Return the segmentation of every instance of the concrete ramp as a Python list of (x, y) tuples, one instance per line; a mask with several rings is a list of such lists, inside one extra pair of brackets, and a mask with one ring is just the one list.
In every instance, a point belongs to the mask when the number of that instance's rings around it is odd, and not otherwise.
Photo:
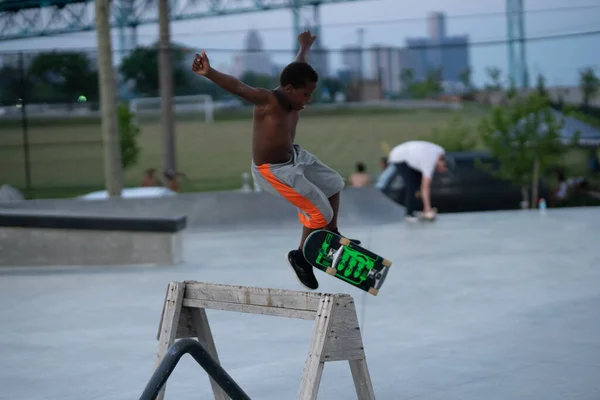
[[(188, 228), (196, 230), (212, 229), (253, 228), (280, 227), (299, 224), (295, 207), (284, 200), (265, 193), (245, 193), (234, 191), (186, 193), (175, 196), (159, 198), (87, 200), (77, 199), (57, 199), (29, 200), (4, 204), (0, 207), (7, 209), (25, 209), (53, 211), (59, 213), (84, 213), (92, 215), (169, 217), (184, 215), (188, 217)], [(374, 188), (347, 188), (342, 192), (340, 211), (340, 225), (347, 226), (378, 225), (396, 222), (403, 216), (402, 207), (398, 205)]]
[[(195, 229), (212, 228), (255, 227), (259, 228), (274, 227), (280, 227), (299, 224), (296, 208), (285, 200), (265, 193), (252, 193), (246, 194), (231, 192), (205, 193), (200, 197), (189, 215), (189, 226)], [(357, 225), (378, 225), (397, 221), (402, 216), (401, 207), (373, 188), (348, 188), (342, 192), (339, 219), (342, 226)]]

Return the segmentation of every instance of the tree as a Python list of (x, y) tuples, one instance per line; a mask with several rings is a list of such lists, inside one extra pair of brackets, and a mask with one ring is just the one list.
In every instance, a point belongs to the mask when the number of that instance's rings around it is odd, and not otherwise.
[[(569, 145), (565, 145), (561, 139), (561, 132), (564, 122), (560, 119), (555, 117), (550, 108), (548, 98), (535, 92), (523, 98), (518, 98), (511, 104), (493, 108), (489, 116), (483, 119), (479, 126), (479, 130), (483, 144), (490, 150), (492, 156), (499, 161), (499, 169), (491, 172), (497, 176), (521, 187), (523, 201), (527, 202), (529, 190), (531, 187), (531, 208), (535, 207), (537, 202), (539, 178), (550, 166), (557, 164), (569, 149)], [(575, 145), (578, 139), (577, 133), (570, 144)]]
[(328, 91), (330, 99), (330, 102), (334, 102), (337, 93), (342, 91), (344, 87), (344, 86), (343, 82), (339, 79), (332, 77), (326, 77), (322, 82), (322, 86)]
[(241, 76), (240, 80), (248, 85), (255, 87), (268, 88), (276, 88), (279, 84), (278, 77), (271, 75), (261, 74), (251, 71), (245, 71)]
[(4, 65), (0, 70), (0, 105), (14, 106), (26, 91), (21, 82), (19, 68), (9, 65)]
[(512, 100), (513, 99), (517, 96), (518, 92), (514, 79), (511, 77), (509, 77), (508, 89), (507, 90), (506, 96), (508, 100)]
[(470, 93), (473, 91), (472, 78), (472, 71), (470, 68), (466, 68), (460, 73), (459, 78), (461, 82), (464, 86), (466, 93)]
[(418, 82), (415, 80), (414, 71), (409, 68), (402, 69), (400, 76), (404, 92), (409, 94), (410, 98), (424, 98), (433, 95), (439, 94), (443, 91), (442, 82), (442, 69), (441, 68), (434, 68), (429, 70), (424, 80)]
[(591, 99), (597, 94), (600, 89), (600, 80), (595, 74), (594, 70), (590, 67), (580, 70), (580, 88), (582, 92), (583, 96), (583, 104), (584, 108), (588, 108)]
[(441, 129), (436, 127), (432, 129), (430, 136), (427, 140), (442, 147), (447, 151), (467, 151), (475, 149), (477, 145), (477, 141), (476, 136), (468, 125), (465, 124), (459, 113), (453, 115), (448, 124)]
[(92, 68), (92, 64), (87, 54), (80, 52), (53, 52), (42, 52), (33, 59), (27, 71), (28, 78), (33, 87), (29, 94), (29, 102), (67, 102), (71, 104), (76, 102), (80, 95), (85, 95), (88, 100), (97, 102), (99, 98), (98, 87), (98, 75), (96, 70)]
[(412, 97), (412, 93), (414, 82), (414, 72), (412, 69), (408, 68), (403, 68), (400, 74), (400, 79), (402, 83), (403, 89), (403, 91), (411, 95)]
[(545, 84), (546, 79), (545, 78), (542, 74), (538, 74), (537, 79), (537, 85), (536, 89), (538, 94), (541, 96), (547, 97), (548, 93), (546, 89)]
[(491, 81), (491, 84), (486, 84), (486, 89), (491, 90), (499, 90), (502, 88), (501, 79), (501, 71), (499, 68), (495, 67), (487, 67), (486, 72)]
[(425, 96), (433, 95), (434, 96), (438, 95), (443, 92), (442, 82), (443, 78), (442, 67), (437, 68), (433, 68), (428, 71), (426, 79), (423, 84), (424, 86), (423, 91), (425, 92)]
[(134, 117), (126, 103), (121, 103), (118, 107), (118, 125), (120, 141), (121, 156), (122, 166), (124, 170), (136, 164), (140, 153), (141, 149), (137, 142), (137, 137), (139, 136), (140, 128), (134, 122)]
[[(252, 71), (245, 71), (240, 78), (241, 81), (249, 86), (265, 88), (274, 88), (278, 86), (279, 82), (277, 77), (269, 75), (257, 73)], [(241, 102), (247, 105), (251, 103), (240, 98)]]
[[(119, 69), (126, 81), (131, 81), (135, 92), (144, 97), (159, 97), (159, 69), (158, 56), (160, 50), (157, 43), (150, 46), (140, 46), (133, 50), (128, 56), (123, 59)], [(174, 93), (181, 95), (194, 94), (190, 91), (193, 73), (191, 71), (191, 60), (186, 59), (188, 52), (186, 48), (177, 44), (171, 44), (171, 50), (173, 73), (173, 79)]]

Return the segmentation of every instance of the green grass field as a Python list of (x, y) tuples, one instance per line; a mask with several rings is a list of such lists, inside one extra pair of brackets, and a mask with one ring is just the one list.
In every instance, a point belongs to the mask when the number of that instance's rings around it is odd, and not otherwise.
[[(296, 141), (346, 177), (351, 173), (357, 160), (364, 162), (371, 173), (378, 173), (378, 159), (384, 154), (380, 143), (385, 142), (392, 146), (403, 141), (428, 137), (434, 127), (443, 127), (453, 115), (453, 111), (398, 111), (348, 110), (344, 112), (306, 112), (302, 114), (297, 131)], [(99, 120), (28, 120), (32, 190), (27, 193), (27, 197), (54, 197), (73, 196), (104, 188), (103, 155)], [(226, 119), (217, 114), (214, 124), (204, 124), (202, 114), (195, 118), (177, 118), (176, 127), (177, 169), (186, 174), (190, 181), (182, 183), (182, 191), (222, 190), (238, 188), (241, 184), (240, 174), (250, 170), (252, 122), (250, 114), (245, 114)], [(25, 169), (23, 145), (23, 130), (18, 120), (0, 125), (0, 183), (8, 183), (21, 189), (25, 188)], [(138, 163), (125, 172), (126, 186), (138, 186), (144, 170), (151, 167), (161, 169), (161, 128), (158, 121), (140, 121), (141, 133), (139, 141), (142, 150)], [(474, 125), (482, 118), (483, 111), (470, 108), (459, 112), (465, 122)]]
[[(351, 173), (355, 162), (363, 161), (371, 171), (377, 171), (379, 158), (384, 155), (381, 146), (382, 140), (392, 146), (406, 140), (425, 137), (434, 126), (443, 126), (453, 114), (449, 111), (373, 112), (356, 110), (343, 113), (307, 113), (301, 117), (297, 132), (297, 142), (344, 175)], [(28, 124), (28, 135), (32, 185), (36, 190), (52, 189), (78, 193), (103, 187), (103, 155), (99, 120), (62, 121), (29, 119)], [(217, 118), (213, 124), (204, 124), (202, 114), (195, 118), (178, 118), (176, 124), (177, 167), (189, 177), (190, 182), (184, 182), (183, 190), (211, 190), (236, 188), (241, 185), (241, 174), (250, 170), (252, 123), (249, 113), (232, 119)], [(0, 181), (21, 188), (25, 187), (25, 168), (23, 144), (23, 130), (19, 120), (0, 125)], [(142, 150), (138, 163), (125, 172), (126, 186), (135, 186), (141, 181), (144, 169), (152, 167), (161, 168), (161, 126), (157, 120), (142, 121), (139, 142)], [(476, 123), (482, 114), (476, 111), (462, 112), (467, 121)]]

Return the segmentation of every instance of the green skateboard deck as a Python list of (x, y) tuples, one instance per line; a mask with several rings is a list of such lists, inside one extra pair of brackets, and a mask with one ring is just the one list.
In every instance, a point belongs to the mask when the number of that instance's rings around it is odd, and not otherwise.
[(327, 230), (318, 230), (311, 233), (307, 238), (303, 247), (303, 252), (307, 261), (316, 268), (338, 278), (355, 287), (376, 296), (384, 282), (392, 262), (352, 242), (348, 239)]

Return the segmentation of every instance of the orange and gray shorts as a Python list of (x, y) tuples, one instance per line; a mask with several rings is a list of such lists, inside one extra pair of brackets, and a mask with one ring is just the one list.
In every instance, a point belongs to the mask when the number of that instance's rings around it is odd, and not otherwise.
[(304, 226), (315, 229), (325, 227), (333, 219), (333, 212), (328, 198), (344, 189), (344, 182), (339, 173), (324, 164), (315, 156), (298, 145), (294, 145), (292, 158), (288, 162), (275, 164), (267, 164), (257, 165), (253, 163), (251, 169), (254, 182), (266, 192), (286, 199), (298, 209), (298, 218)]

